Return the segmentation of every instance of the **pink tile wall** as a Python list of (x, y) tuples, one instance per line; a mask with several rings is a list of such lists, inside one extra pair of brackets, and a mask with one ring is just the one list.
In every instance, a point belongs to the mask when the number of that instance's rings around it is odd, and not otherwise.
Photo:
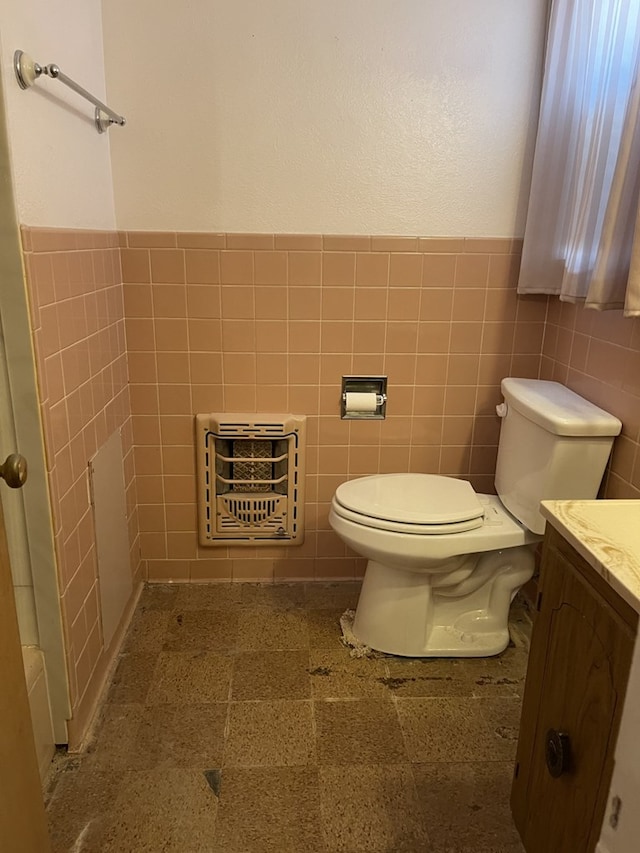
[[(327, 520), (330, 500), (337, 485), (348, 478), (381, 472), (422, 471), (468, 477), (481, 490), (492, 491), (499, 421), (495, 415), (501, 377), (508, 375), (538, 377), (547, 297), (517, 298), (515, 291), (520, 245), (509, 239), (434, 239), (403, 237), (128, 232), (121, 237), (141, 547), (150, 580), (265, 579), (355, 577), (364, 567), (331, 531)], [(308, 415), (306, 537), (301, 547), (198, 547), (196, 532), (193, 414), (208, 411), (281, 411)], [(386, 421), (360, 422), (339, 420), (340, 379), (342, 374), (387, 374), (390, 380)]]
[(22, 227), (22, 237), (36, 357), (64, 628), (74, 716), (91, 690), (92, 680), (104, 657), (100, 620), (94, 529), (88, 493), (88, 461), (116, 429), (122, 430), (131, 552), (131, 570), (136, 579), (141, 578), (134, 473), (133, 441), (125, 344), (122, 277), (117, 233)]
[[(504, 375), (556, 378), (620, 417), (624, 424), (604, 489), (607, 497), (640, 497), (640, 320), (624, 320), (617, 311), (598, 314), (542, 297), (518, 298), (515, 291), (520, 248), (516, 240), (438, 239), (392, 237), (131, 232), (125, 234), (26, 228), (22, 231), (35, 341), (74, 708), (82, 702), (102, 657), (92, 520), (87, 495), (87, 462), (115, 428), (123, 431), (133, 574), (155, 580), (346, 578), (360, 576), (364, 565), (335, 537), (327, 522), (329, 503), (336, 486), (348, 478), (388, 471), (423, 471), (468, 477), (477, 489), (491, 491), (499, 424), (494, 412)], [(301, 547), (203, 548), (197, 546), (193, 420), (196, 411), (270, 411), (307, 414), (307, 539)], [(389, 376), (388, 418), (381, 423), (339, 420), (339, 380), (344, 373), (383, 373)]]
[(541, 377), (560, 381), (619, 418), (623, 424), (622, 434), (615, 442), (608, 473), (602, 491), (603, 497), (623, 499), (640, 499), (640, 319), (623, 318), (621, 311), (597, 312), (554, 300), (550, 304), (542, 357)]

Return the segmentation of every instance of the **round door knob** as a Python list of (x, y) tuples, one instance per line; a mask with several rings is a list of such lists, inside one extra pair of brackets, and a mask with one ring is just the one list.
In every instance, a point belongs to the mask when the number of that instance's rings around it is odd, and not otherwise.
[(8, 486), (12, 488), (19, 488), (23, 486), (27, 478), (27, 462), (24, 456), (18, 453), (15, 453), (8, 456), (0, 467), (0, 477), (4, 479)]
[(556, 778), (560, 776), (565, 772), (569, 770), (571, 761), (570, 739), (567, 733), (551, 729), (547, 733), (545, 741), (545, 755), (547, 767), (551, 776)]

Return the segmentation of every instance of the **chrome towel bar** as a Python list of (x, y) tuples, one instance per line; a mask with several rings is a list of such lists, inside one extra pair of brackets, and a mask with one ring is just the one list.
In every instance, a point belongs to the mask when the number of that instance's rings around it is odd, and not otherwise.
[(95, 106), (94, 118), (96, 127), (99, 133), (105, 132), (112, 123), (124, 126), (126, 122), (124, 117), (118, 114), (60, 70), (56, 64), (41, 66), (21, 50), (16, 50), (14, 54), (14, 69), (18, 83), (22, 89), (28, 89), (43, 74), (63, 83)]

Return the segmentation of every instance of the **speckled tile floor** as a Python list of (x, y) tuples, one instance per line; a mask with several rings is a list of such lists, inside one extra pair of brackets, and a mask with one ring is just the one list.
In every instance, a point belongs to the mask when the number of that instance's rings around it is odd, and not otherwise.
[(487, 659), (421, 660), (387, 657), (354, 660), (340, 642), (339, 616), (357, 602), (358, 584), (151, 586), (144, 590), (88, 751), (62, 760), (49, 788), (48, 809), (54, 851), (80, 853), (160, 853), (402, 853), (519, 853), (523, 850), (511, 820), (508, 802), (527, 656), (529, 620), (517, 603), (512, 609), (512, 643), (501, 657)]

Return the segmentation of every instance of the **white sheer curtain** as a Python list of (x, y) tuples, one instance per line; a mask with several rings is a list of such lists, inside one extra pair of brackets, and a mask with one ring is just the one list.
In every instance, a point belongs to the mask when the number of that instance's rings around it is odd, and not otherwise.
[(640, 0), (552, 0), (540, 115), (518, 292), (558, 294), (562, 300), (580, 302), (597, 309), (624, 308), (626, 316), (640, 316), (640, 218), (637, 211), (640, 188), (640, 84), (637, 80), (640, 63)]

